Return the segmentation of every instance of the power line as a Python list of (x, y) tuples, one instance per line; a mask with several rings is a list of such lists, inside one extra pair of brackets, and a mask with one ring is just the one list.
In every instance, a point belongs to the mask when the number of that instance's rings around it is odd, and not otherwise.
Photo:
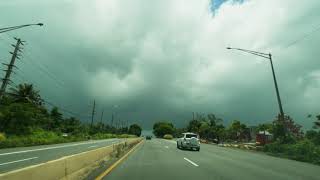
[[(59, 107), (57, 108), (64, 112), (72, 115), (78, 117), (86, 117), (84, 116), (86, 115), (82, 115), (78, 113), (76, 113), (72, 111), (65, 109), (67, 108), (63, 108), (60, 106), (58, 106), (53, 103), (48, 101), (49, 100), (45, 100), (43, 99), (44, 102), (49, 105), (53, 107)], [(87, 117), (89, 117), (89, 116), (85, 116)]]
[[(53, 79), (58, 79), (55, 75), (55, 74), (50, 72), (49, 67), (45, 64), (41, 63), (37, 63), (42, 67), (42, 69), (48, 73), (52, 76), (55, 78)], [(34, 49), (31, 44), (28, 44), (28, 49), (34, 52), (33, 49), (34, 51)], [(34, 53), (37, 57), (38, 59), (42, 59), (35, 53)], [(64, 83), (65, 85), (66, 83), (62, 80), (58, 80)], [(27, 55), (31, 55), (28, 53), (27, 51)]]
[[(39, 70), (41, 73), (45, 75), (56, 83), (56, 85), (60, 86), (58, 87), (66, 88), (64, 84), (62, 84), (62, 82), (60, 80), (56, 79), (54, 75), (51, 75), (53, 74), (43, 68), (42, 66), (41, 68), (41, 65), (35, 61), (28, 55), (27, 54), (29, 53), (26, 53), (26, 56), (23, 56), (28, 60), (30, 61), (26, 61), (27, 62), (31, 61), (30, 62), (32, 63), (32, 68), (36, 69), (34, 70)], [(33, 66), (34, 65), (36, 66)]]
[[(37, 61), (33, 60), (33, 58), (31, 58), (31, 54), (28, 51), (24, 52), (24, 56), (28, 61), (25, 62), (30, 62), (32, 63), (32, 67), (36, 70), (38, 70), (49, 78), (56, 82), (54, 83), (60, 87), (68, 89), (65, 86), (66, 83), (62, 80), (60, 80), (54, 75), (55, 74), (50, 72), (48, 66), (45, 65), (40, 63)], [(28, 44), (27, 48), (30, 50), (32, 50), (31, 45), (30, 43), (26, 43)], [(8, 34), (4, 34), (8, 37), (11, 37)], [(40, 56), (36, 56), (40, 59), (42, 59), (38, 57)], [(35, 67), (33, 66), (37, 66), (37, 68)]]
[(296, 44), (297, 44), (305, 39), (314, 33), (320, 30), (320, 25), (319, 25), (311, 31), (305, 34), (301, 37), (293, 41), (287, 45), (284, 49), (287, 49), (295, 45)]

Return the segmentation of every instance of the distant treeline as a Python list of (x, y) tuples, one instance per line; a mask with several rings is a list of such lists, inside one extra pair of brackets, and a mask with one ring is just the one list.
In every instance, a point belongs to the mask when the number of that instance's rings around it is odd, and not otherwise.
[[(78, 118), (72, 117), (65, 118), (57, 106), (51, 109), (47, 108), (44, 100), (40, 96), (39, 91), (35, 90), (32, 84), (21, 84), (14, 88), (10, 88), (8, 92), (0, 98), (0, 147), (45, 144), (83, 140), (91, 138), (102, 138), (121, 137), (120, 134), (128, 134), (136, 136), (141, 136), (141, 128), (138, 124), (133, 124), (128, 127), (121, 127), (117, 128), (100, 122), (92, 124), (92, 128), (89, 124), (81, 122)], [(7, 143), (11, 140), (15, 142)]]

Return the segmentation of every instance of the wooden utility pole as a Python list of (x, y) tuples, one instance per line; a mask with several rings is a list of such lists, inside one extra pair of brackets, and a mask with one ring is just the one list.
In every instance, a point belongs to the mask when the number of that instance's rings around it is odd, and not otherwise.
[(92, 128), (94, 119), (95, 111), (95, 99), (93, 105), (92, 113), (91, 118), (92, 116), (91, 121), (91, 123), (90, 127)]
[(5, 71), (6, 71), (5, 77), (2, 80), (2, 84), (0, 90), (0, 99), (2, 98), (5, 92), (7, 86), (10, 81), (10, 77), (13, 69), (15, 66), (14, 64), (16, 59), (19, 59), (19, 55), (18, 52), (22, 50), (20, 50), (20, 45), (23, 45), (23, 41), (20, 39), (15, 38), (17, 41), (16, 45), (12, 45), (15, 49), (14, 48), (14, 52), (9, 52), (12, 54), (12, 58), (11, 59), (10, 64), (8, 64), (2, 63), (8, 67)]

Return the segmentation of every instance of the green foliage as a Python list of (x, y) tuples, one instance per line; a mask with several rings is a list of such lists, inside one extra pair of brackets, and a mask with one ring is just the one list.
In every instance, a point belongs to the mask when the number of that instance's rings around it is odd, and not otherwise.
[(273, 122), (273, 128), (272, 128), (275, 141), (276, 140), (280, 140), (284, 142), (282, 143), (286, 143), (286, 141), (290, 141), (287, 143), (291, 143), (292, 140), (297, 140), (302, 139), (303, 135), (303, 133), (301, 129), (301, 126), (293, 121), (293, 119), (289, 116), (285, 116), (283, 119), (279, 114)]
[(129, 127), (129, 131), (128, 129), (129, 134), (135, 135), (139, 137), (141, 134), (142, 128), (137, 124), (133, 124)]
[(315, 128), (320, 128), (320, 115), (317, 115), (316, 118), (317, 118), (315, 122), (314, 123)]
[(96, 134), (95, 134), (91, 137), (94, 139), (104, 139), (115, 138), (118, 136), (114, 134), (108, 134), (98, 133)]
[(169, 139), (169, 140), (173, 139), (173, 136), (170, 134), (166, 134), (162, 137), (165, 139)]
[(174, 131), (173, 136), (177, 138), (180, 137), (182, 133), (187, 132), (186, 128), (176, 128)]
[(191, 120), (188, 125), (187, 128), (188, 132), (198, 133), (196, 134), (198, 134), (200, 130), (201, 125), (201, 121), (199, 120)]
[(12, 88), (9, 90), (12, 90), (8, 93), (11, 98), (12, 96), (13, 101), (16, 102), (31, 103), (36, 105), (40, 105), (44, 102), (43, 101), (40, 96), (39, 91), (37, 91), (34, 89), (32, 84), (28, 84), (24, 83), (25, 84), (19, 84), (16, 88)]
[(138, 137), (138, 136), (130, 134), (122, 134), (120, 135), (115, 136), (118, 138), (133, 138)]
[(81, 133), (81, 122), (77, 119), (73, 117), (69, 118), (64, 119), (66, 120), (61, 121), (61, 131), (65, 133), (70, 133), (77, 134)]
[(57, 107), (56, 107), (52, 108), (52, 109), (50, 113), (50, 116), (52, 120), (53, 121), (50, 121), (49, 129), (52, 130), (59, 130), (59, 129), (62, 125), (63, 118), (62, 113), (60, 113)]
[(41, 125), (46, 119), (45, 114), (38, 108), (34, 105), (29, 103), (12, 103), (11, 105), (5, 106), (0, 110), (2, 115), (0, 117), (0, 131), (4, 132), (9, 135), (14, 134), (19, 135), (30, 134), (34, 128), (41, 126)]
[(241, 123), (240, 121), (236, 120), (234, 120), (228, 128), (226, 132), (226, 135), (228, 139), (232, 140), (241, 141), (245, 139), (247, 140), (250, 139), (250, 134), (249, 129), (246, 125)]
[(266, 152), (271, 153), (272, 155), (289, 158), (292, 159), (305, 162), (309, 162), (320, 165), (320, 146), (315, 145), (311, 140), (305, 139), (293, 144), (284, 144), (279, 141), (276, 141), (273, 143), (265, 145), (263, 150)]
[(305, 138), (306, 138), (313, 142), (314, 144), (319, 145), (320, 145), (320, 131), (310, 130), (306, 132)]
[(6, 137), (4, 133), (0, 133), (0, 142), (3, 141), (7, 140), (6, 139)]
[(6, 140), (1, 142), (0, 144), (0, 148), (9, 147), (29, 146), (35, 145), (50, 144), (66, 142), (68, 142), (68, 141), (59, 136), (55, 133), (54, 132), (46, 131), (39, 129), (31, 133), (31, 134), (23, 136), (9, 136)]
[[(88, 140), (88, 135), (84, 134), (79, 134), (71, 136), (65, 137), (64, 137), (59, 134), (55, 132), (42, 130), (43, 129), (36, 129), (32, 134), (23, 136), (10, 136), (4, 140), (0, 140), (0, 144), (0, 148), (19, 147), (31, 146), (40, 145), (51, 144), (62, 143), (80, 141)], [(96, 140), (100, 139), (119, 138), (133, 138), (138, 136), (126, 134), (117, 135), (115, 134), (108, 134), (98, 133), (89, 138), (93, 139), (97, 139)], [(0, 135), (0, 139), (1, 139), (1, 133)]]
[(262, 123), (264, 124), (259, 124), (257, 128), (258, 131), (268, 131), (269, 133), (273, 133), (273, 124), (271, 123)]
[[(73, 117), (64, 118), (62, 114), (57, 107), (51, 109), (50, 114), (44, 105), (43, 101), (40, 96), (39, 91), (35, 90), (32, 84), (20, 84), (15, 88), (11, 88), (10, 92), (3, 96), (0, 102), (0, 133), (0, 142), (1, 140), (0, 147), (10, 147), (27, 146), (77, 141), (86, 140), (91, 138), (95, 139), (116, 138), (128, 138), (140, 136), (141, 132), (141, 127), (136, 124), (132, 125), (130, 130), (126, 127), (116, 128), (102, 123), (94, 124), (92, 128), (88, 124), (80, 122), (80, 120)], [(68, 133), (68, 136), (64, 137), (61, 134)], [(127, 134), (131, 132), (131, 136)]]
[(157, 137), (161, 138), (166, 134), (173, 134), (175, 129), (174, 128), (173, 124), (172, 123), (164, 122), (158, 122), (154, 124), (153, 129), (153, 134)]

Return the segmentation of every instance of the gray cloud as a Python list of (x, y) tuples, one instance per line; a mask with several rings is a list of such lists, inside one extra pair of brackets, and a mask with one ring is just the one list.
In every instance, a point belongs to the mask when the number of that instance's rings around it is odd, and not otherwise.
[[(278, 110), (269, 62), (262, 59), (238, 52), (224, 50), (227, 45), (274, 53), (275, 66), (285, 111), (306, 127), (311, 127), (311, 121), (305, 121), (306, 114), (319, 112), (320, 69), (318, 45), (320, 41), (319, 33), (315, 33), (311, 36), (288, 48), (288, 44), (314, 29), (318, 25), (320, 2), (316, 0), (305, 2), (288, 0), (248, 1), (241, 4), (224, 3), (213, 17), (207, 0), (188, 1), (176, 0), (149, 1), (145, 0), (131, 1), (106, 0), (76, 1), (33, 1), (13, 0), (0, 4), (1, 12), (5, 15), (0, 17), (2, 26), (41, 21), (47, 25), (42, 29), (36, 28), (21, 30), (0, 36), (0, 40), (10, 41), (9, 36), (18, 36), (28, 41), (25, 50), (28, 55), (19, 66), (23, 72), (17, 72), (27, 80), (36, 84), (44, 96), (59, 105), (63, 106), (84, 116), (90, 112), (90, 104), (96, 98), (98, 110), (105, 109), (109, 118), (112, 110), (117, 112), (119, 118), (144, 124), (144, 128), (151, 128), (153, 121), (166, 119), (175, 121), (181, 127), (191, 118), (192, 112), (213, 112), (229, 121), (237, 119), (253, 124), (271, 120), (277, 114)], [(9, 58), (6, 51), (10, 48), (2, 41), (0, 52), (2, 58)], [(40, 70), (34, 64), (45, 67), (55, 78), (48, 77), (47, 73)], [(120, 106), (115, 110), (111, 107), (116, 104)]]

